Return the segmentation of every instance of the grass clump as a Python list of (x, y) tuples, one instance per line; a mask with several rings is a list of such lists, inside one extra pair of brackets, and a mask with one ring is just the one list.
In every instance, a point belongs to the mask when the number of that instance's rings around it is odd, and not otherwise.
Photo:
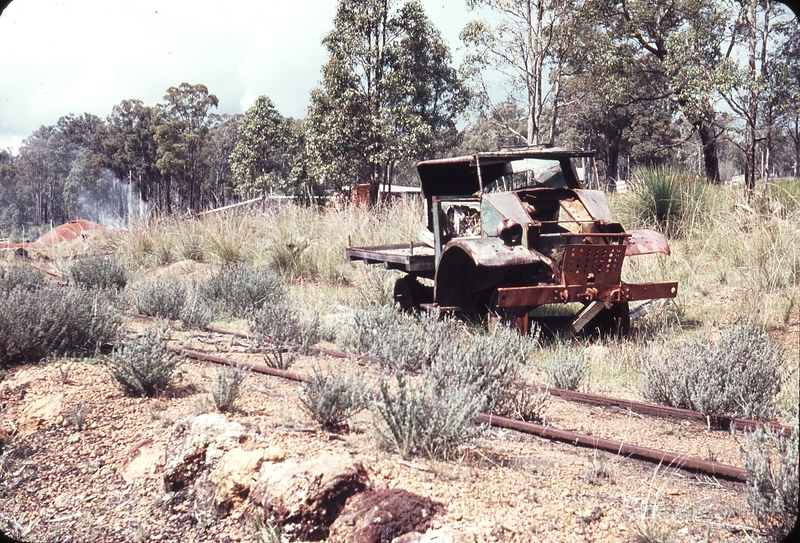
[(164, 390), (170, 382), (172, 373), (176, 366), (178, 359), (163, 343), (163, 331), (153, 328), (146, 331), (139, 337), (129, 340), (125, 340), (120, 347), (113, 352), (109, 366), (112, 377), (117, 381), (121, 389), (130, 395), (144, 397), (151, 397)]
[(642, 394), (646, 399), (667, 405), (697, 410), (708, 415), (713, 414), (759, 419), (771, 419), (776, 412), (776, 399), (782, 383), (782, 365), (784, 350), (780, 345), (775, 345), (767, 334), (751, 320), (745, 323), (738, 323), (722, 331), (718, 341), (714, 342), (703, 336), (693, 341), (682, 344), (662, 356), (655, 355), (650, 351), (641, 354), (639, 362), (643, 378)]
[(241, 390), (241, 386), (247, 374), (246, 370), (240, 366), (232, 367), (228, 366), (216, 374), (214, 381), (214, 387), (212, 394), (216, 407), (223, 412), (231, 412), (235, 409), (235, 405), (240, 396)]
[(709, 207), (710, 191), (707, 184), (677, 170), (666, 168), (640, 168), (636, 173), (625, 194), (621, 196), (621, 203), (632, 227), (654, 228), (671, 237), (683, 237), (692, 229), (695, 222), (701, 218), (701, 212)]
[(556, 350), (545, 363), (545, 370), (554, 387), (570, 390), (577, 390), (585, 378), (588, 368), (588, 364), (581, 351), (563, 345), (559, 345)]
[(326, 430), (336, 430), (342, 428), (350, 418), (367, 407), (367, 397), (364, 391), (364, 386), (359, 376), (355, 375), (343, 375), (332, 371), (323, 372), (315, 367), (309, 382), (303, 383), (300, 393), (300, 402), (305, 411)]
[(116, 259), (102, 255), (93, 255), (81, 259), (74, 263), (70, 268), (69, 272), (71, 277), (76, 284), (89, 288), (110, 289), (122, 290), (127, 284), (127, 277), (125, 269), (120, 262)]
[(184, 313), (187, 297), (187, 288), (185, 283), (178, 278), (170, 279), (154, 279), (143, 283), (135, 295), (135, 300), (137, 311), (145, 315), (161, 318), (179, 320)]
[(109, 304), (106, 291), (87, 289), (66, 288), (56, 285), (44, 285), (32, 290), (19, 286), (0, 296), (0, 364), (4, 365), (16, 361), (40, 361), (52, 355), (89, 356), (96, 354), (101, 346), (114, 340), (122, 323), (121, 314)]
[(781, 436), (774, 432), (760, 428), (747, 435), (744, 451), (747, 476), (746, 500), (761, 527), (772, 541), (783, 541), (788, 535), (798, 518), (798, 465), (799, 457), (798, 428), (796, 422), (790, 436)]

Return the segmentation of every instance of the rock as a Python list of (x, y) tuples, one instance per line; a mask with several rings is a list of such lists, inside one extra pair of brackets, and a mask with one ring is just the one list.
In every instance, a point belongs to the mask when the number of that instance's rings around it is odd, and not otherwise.
[(247, 496), (254, 481), (254, 477), (265, 460), (279, 460), (283, 458), (283, 452), (278, 448), (245, 450), (240, 447), (236, 447), (224, 453), (209, 475), (208, 482), (214, 486), (214, 506), (218, 514), (227, 514), (237, 504), (242, 502)]
[(19, 435), (23, 436), (31, 434), (56, 422), (62, 414), (64, 408), (63, 404), (64, 394), (56, 394), (43, 397), (35, 400), (25, 407), (21, 414), (17, 424)]
[(428, 529), (433, 515), (441, 511), (442, 505), (429, 499), (404, 490), (395, 488), (360, 493), (348, 502), (344, 510), (331, 527), (329, 542), (334, 543), (389, 543), (398, 537), (417, 531), (421, 535)]
[(445, 526), (438, 529), (431, 529), (423, 534), (418, 532), (411, 532), (394, 539), (391, 543), (476, 543), (475, 535), (450, 526)]
[(198, 416), (191, 420), (182, 422), (177, 425), (166, 445), (164, 469), (164, 483), (167, 491), (177, 491), (191, 484), (200, 472), (221, 458), (226, 451), (250, 441), (256, 436), (240, 423), (227, 420), (224, 415), (217, 413), (207, 413)]
[(326, 453), (318, 457), (301, 463), (286, 462), (277, 464), (269, 462), (262, 463), (257, 482), (250, 491), (249, 499), (258, 509), (262, 509), (265, 517), (272, 525), (281, 526), (283, 533), (290, 539), (320, 540), (327, 537), (330, 525), (339, 515), (349, 497), (368, 488), (370, 484), (367, 473), (362, 464), (350, 455)]
[(160, 444), (154, 444), (152, 438), (148, 438), (137, 443), (130, 447), (118, 471), (120, 475), (126, 483), (130, 483), (134, 480), (140, 478), (148, 478), (156, 476), (159, 467), (164, 465), (165, 446)]

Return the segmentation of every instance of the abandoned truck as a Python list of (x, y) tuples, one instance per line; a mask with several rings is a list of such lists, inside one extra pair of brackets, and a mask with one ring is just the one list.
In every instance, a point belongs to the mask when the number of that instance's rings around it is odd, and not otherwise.
[(652, 230), (625, 231), (613, 218), (603, 191), (583, 189), (573, 160), (593, 158), (593, 152), (567, 150), (556, 148), (524, 148), (419, 162), (417, 167), (426, 204), (427, 230), (420, 233), (420, 241), (389, 245), (346, 248), (348, 260), (359, 260), (406, 272), (395, 284), (394, 298), (403, 310), (438, 309), (476, 318), (494, 317), (511, 323), (522, 333), (528, 333), (531, 318), (545, 322), (557, 314), (569, 333), (598, 329), (605, 332), (627, 333), (630, 325), (629, 301), (676, 297), (677, 282), (624, 283), (620, 278), (625, 257), (670, 251), (664, 236)]

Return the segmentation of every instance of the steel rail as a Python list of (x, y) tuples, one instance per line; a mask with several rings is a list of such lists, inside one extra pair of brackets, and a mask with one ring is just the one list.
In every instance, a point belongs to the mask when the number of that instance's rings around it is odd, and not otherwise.
[[(643, 447), (551, 427), (484, 413), (478, 413), (478, 420), (485, 423), (539, 436), (544, 438), (602, 450), (616, 454), (696, 472), (738, 481), (746, 481), (746, 473), (744, 469), (698, 458), (684, 454)], [(243, 362), (199, 351), (169, 346), (170, 350), (190, 358), (233, 366), (245, 367), (256, 372), (301, 382), (309, 382), (311, 378), (298, 373), (272, 368), (264, 364)]]

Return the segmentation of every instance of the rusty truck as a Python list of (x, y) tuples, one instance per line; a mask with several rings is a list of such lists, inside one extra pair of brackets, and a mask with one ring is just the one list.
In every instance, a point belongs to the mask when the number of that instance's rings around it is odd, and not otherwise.
[(652, 230), (626, 230), (612, 216), (604, 191), (585, 188), (578, 175), (577, 161), (593, 163), (594, 152), (554, 148), (509, 149), (420, 162), (417, 167), (425, 203), (427, 229), (422, 231), (418, 240), (382, 246), (351, 246), (346, 249), (347, 258), (405, 272), (395, 283), (394, 298), (401, 309), (408, 311), (437, 309), (470, 317), (503, 319), (527, 334), (532, 318), (541, 321), (558, 314), (570, 334), (589, 329), (626, 334), (630, 327), (630, 302), (676, 297), (678, 284), (674, 281), (627, 283), (620, 278), (626, 257), (657, 253), (671, 253), (664, 235)]

